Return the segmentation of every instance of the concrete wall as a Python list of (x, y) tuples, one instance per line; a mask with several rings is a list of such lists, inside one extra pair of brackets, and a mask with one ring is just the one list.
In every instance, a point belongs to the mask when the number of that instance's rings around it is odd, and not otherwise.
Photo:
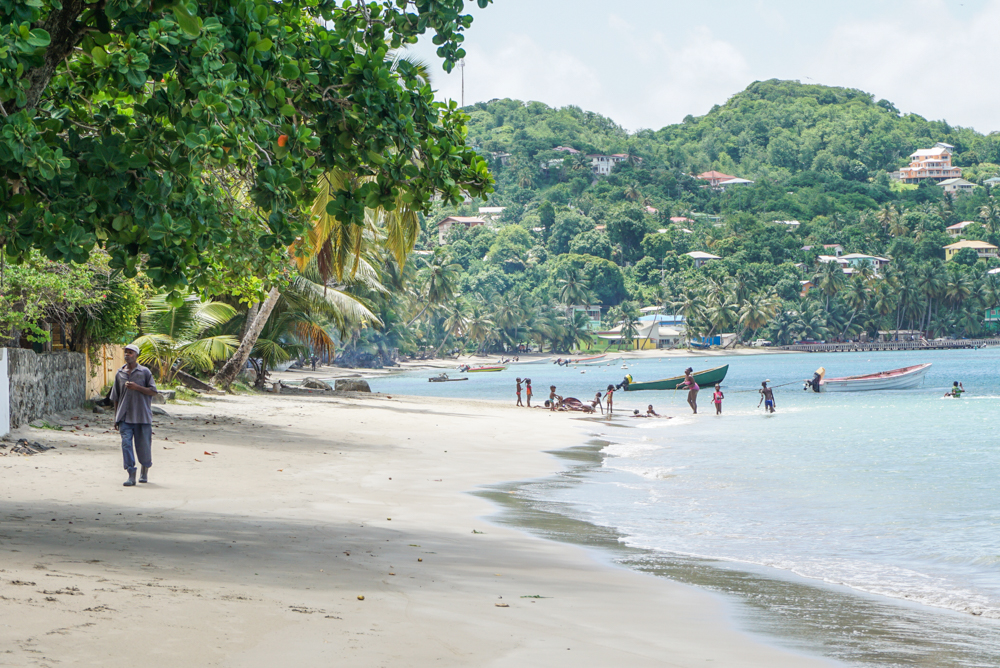
[(3, 384), (9, 390), (9, 430), (47, 415), (81, 406), (86, 399), (86, 356), (80, 353), (60, 352), (39, 355), (30, 350), (9, 348), (4, 350), (6, 360), (7, 382)]
[(116, 373), (124, 364), (124, 347), (116, 344), (108, 344), (99, 347), (93, 357), (87, 355), (87, 384), (86, 395), (88, 399), (99, 398), (103, 397), (101, 390), (107, 385), (113, 382)]
[(0, 348), (0, 437), (5, 436), (10, 430), (10, 391), (8, 375), (8, 357), (6, 348)]

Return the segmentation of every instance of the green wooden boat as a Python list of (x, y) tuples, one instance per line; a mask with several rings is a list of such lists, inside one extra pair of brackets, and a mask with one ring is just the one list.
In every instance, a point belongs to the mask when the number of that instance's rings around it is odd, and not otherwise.
[[(627, 385), (626, 391), (654, 390), (665, 390), (686, 389), (683, 385), (684, 375), (676, 377), (646, 382), (634, 382)], [(715, 368), (694, 372), (693, 376), (697, 384), (702, 388), (710, 387), (722, 382), (727, 374), (729, 364)]]

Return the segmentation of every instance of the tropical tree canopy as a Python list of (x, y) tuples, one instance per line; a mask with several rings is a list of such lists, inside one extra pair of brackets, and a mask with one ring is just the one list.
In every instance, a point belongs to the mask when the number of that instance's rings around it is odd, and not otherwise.
[[(405, 3), (387, 0), (357, 3), (334, 0), (220, 0), (208, 3), (161, 0), (110, 0), (106, 2), (29, 0), (0, 3), (0, 243), (17, 260), (36, 247), (52, 260), (84, 262), (96, 246), (108, 250), (111, 267), (134, 276), (142, 258), (152, 283), (170, 290), (189, 284), (204, 290), (229, 291), (247, 273), (271, 282), (288, 246), (307, 228), (307, 212), (321, 186), (329, 189), (328, 213), (344, 223), (362, 224), (366, 208), (390, 211), (403, 202), (414, 211), (426, 211), (435, 192), (449, 201), (489, 191), (487, 164), (465, 145), (464, 116), (453, 104), (437, 103), (418, 65), (387, 61), (387, 54), (432, 31), (446, 71), (465, 53), (460, 44), (472, 18), (462, 14), (463, 0)], [(332, 187), (318, 180), (332, 170), (352, 176)], [(245, 261), (248, 247), (258, 254), (256, 262)]]

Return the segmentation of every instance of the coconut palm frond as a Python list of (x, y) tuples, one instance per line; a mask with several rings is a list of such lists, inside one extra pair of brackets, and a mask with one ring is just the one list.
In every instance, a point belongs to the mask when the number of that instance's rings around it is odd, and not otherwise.
[(200, 370), (208, 370), (212, 368), (214, 362), (224, 360), (231, 356), (239, 344), (238, 339), (231, 335), (219, 335), (199, 339), (182, 345), (178, 348), (178, 352), (186, 361)]
[(333, 308), (334, 312), (346, 323), (362, 325), (367, 324), (381, 325), (382, 321), (361, 298), (349, 294), (341, 289), (325, 287), (307, 279), (303, 276), (294, 278), (293, 287), (295, 291), (310, 298), (315, 302), (324, 303)]

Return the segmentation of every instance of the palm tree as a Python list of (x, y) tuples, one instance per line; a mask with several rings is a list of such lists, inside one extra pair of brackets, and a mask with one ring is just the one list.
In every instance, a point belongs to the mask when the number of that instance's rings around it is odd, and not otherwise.
[(226, 334), (206, 336), (206, 330), (225, 324), (237, 314), (232, 306), (221, 302), (203, 301), (196, 295), (186, 295), (179, 305), (171, 304), (164, 293), (151, 297), (140, 317), (140, 325), (144, 334), (134, 341), (140, 350), (139, 362), (155, 368), (159, 382), (165, 385), (172, 383), (177, 373), (187, 367), (205, 371), (210, 370), (215, 362), (229, 358), (239, 341), (233, 336)]
[(859, 274), (854, 274), (844, 297), (844, 302), (850, 310), (850, 317), (841, 334), (841, 338), (846, 338), (856, 316), (865, 309), (868, 303), (870, 295), (869, 290), (869, 283)]
[(465, 324), (465, 328), (466, 336), (477, 345), (477, 353), (481, 354), (484, 350), (487, 344), (494, 336), (494, 323), (487, 313), (485, 305), (477, 301), (472, 306), (471, 311)]
[(642, 198), (642, 194), (640, 191), (637, 183), (633, 182), (626, 187), (623, 194), (625, 198), (631, 201), (636, 201)]
[(413, 324), (430, 306), (441, 304), (452, 299), (462, 268), (460, 264), (452, 262), (441, 248), (435, 251), (432, 261), (424, 260), (426, 266), (422, 274), (425, 287), (425, 301), (421, 310), (408, 322), (407, 327)]
[(562, 303), (568, 305), (591, 305), (592, 296), (589, 285), (581, 269), (570, 267), (566, 267), (556, 281), (559, 288), (559, 298)]
[(926, 331), (930, 324), (932, 312), (935, 300), (941, 297), (944, 286), (944, 281), (942, 277), (943, 269), (943, 264), (939, 260), (926, 263), (920, 266), (916, 273), (916, 287), (926, 302), (926, 311), (921, 320), (920, 331)]
[[(774, 292), (757, 294), (753, 299), (749, 299), (743, 302), (738, 315), (738, 321), (744, 331), (749, 328), (752, 332), (752, 336), (756, 336), (757, 331), (769, 323), (781, 307), (781, 301)], [(742, 338), (742, 333), (737, 338)]]
[(443, 323), (444, 335), (440, 344), (434, 353), (434, 357), (438, 356), (450, 337), (459, 337), (464, 334), (468, 325), (470, 308), (467, 301), (460, 299), (447, 312), (448, 314)]
[(978, 215), (983, 222), (988, 231), (992, 234), (997, 232), (1000, 227), (1000, 205), (991, 194), (986, 203), (981, 206), (978, 211)]
[(887, 204), (881, 208), (876, 215), (876, 218), (882, 227), (884, 232), (890, 233), (890, 229), (901, 214), (892, 204)]
[(829, 306), (830, 298), (834, 296), (843, 289), (846, 283), (846, 276), (842, 268), (838, 262), (830, 261), (823, 264), (819, 269), (814, 276), (815, 283), (826, 297), (826, 310), (829, 311)]

